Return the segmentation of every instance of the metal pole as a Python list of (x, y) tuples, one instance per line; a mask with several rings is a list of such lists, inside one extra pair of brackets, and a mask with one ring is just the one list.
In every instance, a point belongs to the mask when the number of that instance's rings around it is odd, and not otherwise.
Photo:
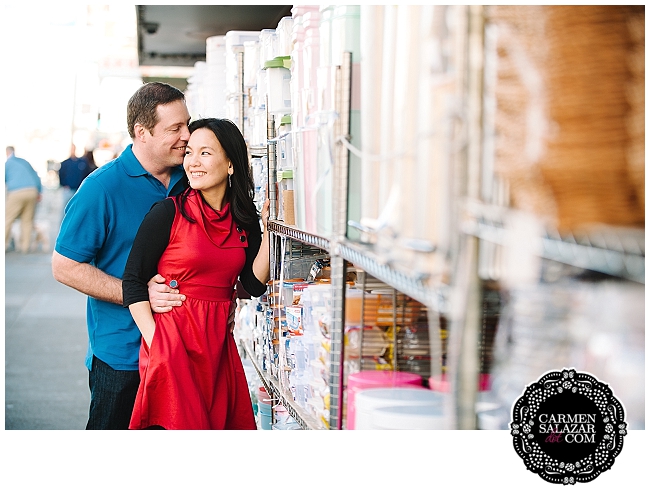
[[(343, 374), (344, 352), (343, 336), (345, 320), (345, 292), (346, 270), (345, 260), (340, 256), (333, 254), (331, 258), (332, 286), (332, 300), (333, 310), (331, 334), (330, 371), (330, 417), (329, 421), (330, 429), (342, 429), (343, 399), (344, 378)], [(333, 174), (333, 222), (331, 248), (332, 253), (336, 253), (338, 244), (344, 241), (347, 229), (347, 195), (348, 173), (348, 151), (341, 142), (336, 141), (335, 148), (335, 160)], [(335, 139), (349, 134), (350, 97), (351, 79), (351, 56), (350, 52), (344, 52), (342, 66), (336, 68), (336, 78), (335, 107), (339, 117), (335, 124)]]

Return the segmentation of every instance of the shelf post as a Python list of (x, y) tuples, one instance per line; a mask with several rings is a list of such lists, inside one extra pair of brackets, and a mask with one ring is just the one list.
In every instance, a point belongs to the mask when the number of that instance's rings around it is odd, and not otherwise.
[(338, 115), (334, 128), (335, 138), (332, 204), (333, 202), (332, 247), (330, 261), (332, 277), (332, 303), (333, 311), (330, 335), (331, 339), (330, 366), (330, 429), (342, 429), (342, 423), (344, 400), (344, 340), (346, 268), (345, 261), (338, 253), (337, 246), (345, 239), (347, 228), (348, 150), (338, 138), (349, 136), (350, 95), (351, 85), (351, 53), (344, 52), (341, 66), (336, 66), (335, 108)]

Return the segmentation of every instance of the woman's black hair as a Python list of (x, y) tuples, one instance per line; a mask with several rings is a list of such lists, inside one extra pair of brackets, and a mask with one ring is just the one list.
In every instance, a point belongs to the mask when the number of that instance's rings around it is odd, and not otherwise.
[[(227, 187), (226, 198), (230, 203), (231, 211), (234, 219), (239, 225), (252, 227), (250, 226), (259, 225), (258, 215), (253, 201), (254, 193), (254, 184), (248, 158), (248, 153), (245, 141), (238, 127), (229, 119), (205, 118), (192, 122), (189, 126), (190, 134), (201, 128), (207, 128), (212, 131), (224, 150), (233, 167), (233, 173), (231, 177), (232, 185)], [(179, 195), (179, 205), (181, 214), (190, 221), (194, 222), (185, 209), (185, 203), (192, 188), (189, 188)]]

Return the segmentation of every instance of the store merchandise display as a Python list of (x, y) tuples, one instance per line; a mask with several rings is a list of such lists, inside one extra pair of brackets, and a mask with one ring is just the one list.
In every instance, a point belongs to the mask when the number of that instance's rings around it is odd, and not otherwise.
[[(644, 28), (644, 10), (634, 6), (542, 6), (324, 5), (292, 7), (291, 16), (250, 36), (231, 35), (225, 49), (227, 91), (244, 87), (242, 130), (249, 144), (258, 210), (268, 196), (275, 199), (271, 222), (272, 279), (266, 296), (241, 303), (237, 327), (246, 352), (265, 379), (280, 414), (272, 412), (274, 428), (354, 428), (355, 376), (366, 372), (411, 374), (417, 377), (415, 387), (441, 398), (446, 407), (388, 403), (367, 416), (363, 427), (400, 429), (409, 424), (422, 428), (506, 428), (510, 405), (525, 385), (550, 368), (572, 365), (610, 382), (626, 406), (632, 428), (644, 428), (645, 397), (640, 387), (644, 370), (643, 309), (639, 302), (644, 289)], [(473, 394), (459, 392), (459, 383), (477, 383)], [(197, 64), (192, 86), (203, 80), (205, 68)], [(477, 343), (473, 351), (460, 344), (465, 337)], [(243, 52), (243, 68), (234, 63)]]

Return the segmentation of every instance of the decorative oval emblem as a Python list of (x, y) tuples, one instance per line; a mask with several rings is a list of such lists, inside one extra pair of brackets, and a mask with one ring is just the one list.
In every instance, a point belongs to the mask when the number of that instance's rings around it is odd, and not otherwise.
[(513, 406), (510, 427), (515, 451), (523, 459), (527, 469), (536, 473), (546, 481), (565, 485), (592, 481), (604, 471), (610, 469), (623, 446), (623, 438), (627, 433), (624, 408), (607, 384), (599, 381), (592, 375), (571, 369), (551, 371), (529, 385)]

